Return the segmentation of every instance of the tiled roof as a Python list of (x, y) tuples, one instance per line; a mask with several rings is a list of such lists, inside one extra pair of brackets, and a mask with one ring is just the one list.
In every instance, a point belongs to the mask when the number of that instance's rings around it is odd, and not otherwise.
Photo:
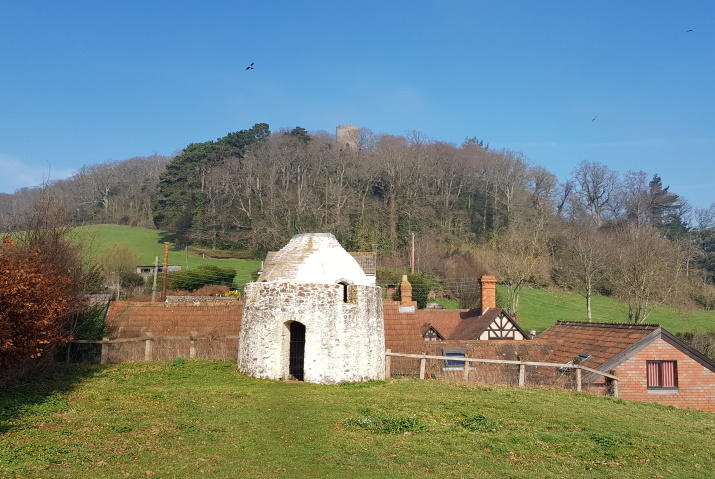
[(466, 318), (474, 318), (478, 316), (477, 310), (452, 310), (444, 309), (440, 310), (432, 309), (417, 310), (418, 317), (422, 323), (421, 334), (423, 334), (432, 326), (443, 338), (450, 339), (455, 331)]
[(188, 303), (111, 302), (107, 319), (108, 335), (110, 339), (140, 337), (145, 336), (147, 332), (151, 332), (154, 336), (188, 336), (195, 331), (200, 336), (235, 336), (239, 334), (243, 306), (243, 302), (203, 303), (196, 305)]
[(570, 322), (559, 321), (536, 337), (533, 342), (551, 345), (552, 350), (549, 356), (549, 362), (567, 363), (580, 354), (586, 354), (591, 356), (583, 365), (596, 369), (606, 363), (610, 363), (620, 355), (624, 354), (627, 350), (652, 341), (661, 331), (660, 325), (640, 324)]
[(417, 310), (414, 312), (400, 312), (399, 307), (400, 303), (396, 301), (384, 301), (383, 307), (385, 334), (385, 347), (395, 352), (408, 353), (420, 353), (423, 341), (421, 330), (422, 323)]
[[(482, 334), (494, 321), (503, 312), (506, 314), (502, 308), (490, 308), (480, 316), (479, 311), (475, 309), (467, 310), (419, 310), (417, 313), (421, 322), (421, 334), (424, 334), (431, 326), (444, 338), (448, 340), (464, 340), (466, 341), (479, 339)], [(528, 337), (521, 329), (515, 321), (514, 324), (518, 330), (522, 332), (523, 336)]]
[(449, 339), (462, 340), (471, 340), (478, 339), (481, 335), (494, 321), (503, 309), (497, 308), (490, 308), (480, 316), (477, 314), (477, 310), (471, 310), (477, 315), (473, 317), (469, 316), (469, 320), (461, 321), (458, 328), (454, 332)]
[(363, 270), (367, 275), (376, 275), (376, 252), (349, 252), (350, 255), (356, 260)]

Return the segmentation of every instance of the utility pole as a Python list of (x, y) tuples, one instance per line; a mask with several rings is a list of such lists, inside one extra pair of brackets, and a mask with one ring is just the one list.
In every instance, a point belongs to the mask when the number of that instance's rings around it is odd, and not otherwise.
[(411, 232), (411, 273), (414, 274), (415, 260), (414, 240), (415, 234), (414, 232)]
[(155, 256), (154, 268), (153, 275), (152, 300), (152, 302), (156, 302), (156, 290), (157, 284), (158, 262), (158, 256)]
[(168, 278), (168, 260), (169, 246), (169, 242), (164, 242), (164, 259), (163, 274), (162, 297), (162, 301), (166, 301), (167, 280)]

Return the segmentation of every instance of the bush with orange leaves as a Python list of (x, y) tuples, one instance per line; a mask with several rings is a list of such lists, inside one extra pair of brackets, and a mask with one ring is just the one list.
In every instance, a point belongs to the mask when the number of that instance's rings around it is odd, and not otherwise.
[(77, 304), (78, 296), (72, 280), (58, 271), (40, 251), (16, 246), (8, 237), (4, 237), (0, 246), (0, 370), (5, 370), (16, 364), (41, 357), (57, 345), (65, 344), (69, 339), (69, 333), (66, 327), (69, 316)]

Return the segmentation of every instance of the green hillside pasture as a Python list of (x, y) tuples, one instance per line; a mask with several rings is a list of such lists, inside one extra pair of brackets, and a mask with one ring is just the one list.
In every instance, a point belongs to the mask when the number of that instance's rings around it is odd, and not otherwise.
[(91, 255), (101, 264), (102, 257), (116, 245), (124, 243), (129, 245), (139, 254), (141, 265), (153, 265), (156, 257), (158, 256), (159, 265), (164, 263), (164, 241), (170, 242), (169, 259), (169, 265), (182, 265), (182, 270), (190, 269), (203, 264), (209, 264), (236, 269), (237, 273), (235, 281), (239, 284), (244, 284), (253, 280), (253, 275), (261, 267), (261, 261), (257, 260), (225, 259), (214, 259), (188, 254), (183, 250), (176, 250), (174, 246), (174, 235), (158, 230), (154, 230), (118, 225), (92, 225), (75, 228), (74, 232), (80, 241), (88, 247)]
[[(554, 292), (540, 289), (524, 289), (520, 298), (518, 320), (521, 327), (527, 331), (533, 330), (540, 332), (552, 325), (557, 321), (586, 321), (586, 302), (584, 297), (578, 294)], [(677, 309), (667, 306), (658, 306), (648, 318), (648, 323), (659, 324), (671, 333), (688, 332), (695, 329), (704, 330), (715, 330), (715, 312), (711, 311)], [(616, 322), (623, 323), (627, 322), (627, 305), (612, 298), (596, 296), (592, 298), (592, 322)]]
[(569, 392), (477, 386), (426, 380), (406, 379), (329, 386), (250, 379), (237, 373), (233, 362), (177, 361), (173, 363), (134, 363), (106, 366), (60, 367), (36, 378), (22, 387), (0, 393), (0, 476), (21, 478), (134, 477), (183, 478), (211, 477), (234, 478), (281, 477), (468, 478), (645, 478), (668, 477), (710, 478), (715, 468), (715, 414)]

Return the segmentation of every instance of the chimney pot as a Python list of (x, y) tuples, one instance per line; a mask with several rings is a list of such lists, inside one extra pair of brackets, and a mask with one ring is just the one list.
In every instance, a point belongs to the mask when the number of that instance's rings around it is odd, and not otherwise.
[(400, 305), (404, 307), (412, 306), (413, 301), (412, 298), (412, 286), (407, 279), (407, 275), (403, 275), (400, 287)]
[(490, 308), (496, 308), (496, 289), (497, 277), (490, 275), (485, 275), (480, 278), (481, 288), (481, 314), (484, 314), (485, 311)]

